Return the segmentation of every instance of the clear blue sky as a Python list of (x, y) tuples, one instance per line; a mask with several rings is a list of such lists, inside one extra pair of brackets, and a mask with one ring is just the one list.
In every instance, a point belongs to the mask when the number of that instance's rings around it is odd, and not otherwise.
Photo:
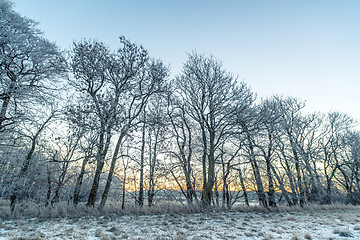
[(216, 0), (127, 0), (64, 0), (60, 1), (38, 0), (14, 0), (16, 11), (40, 23), (39, 27), (48, 39), (55, 42), (64, 49), (68, 49), (74, 40), (86, 39), (90, 38), (103, 41), (115, 50), (118, 46), (118, 36), (123, 35), (148, 49), (151, 56), (162, 59), (166, 64), (170, 64), (173, 75), (179, 74), (187, 53), (195, 50), (200, 53), (211, 54), (223, 61), (224, 67), (244, 80), (261, 97), (269, 96), (273, 94), (283, 94), (301, 98), (307, 102), (306, 110), (326, 112), (332, 110), (348, 113), (360, 122), (360, 0), (292, 0)]

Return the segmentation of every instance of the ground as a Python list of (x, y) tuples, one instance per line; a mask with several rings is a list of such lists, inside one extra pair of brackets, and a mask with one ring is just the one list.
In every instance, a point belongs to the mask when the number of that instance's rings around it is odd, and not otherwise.
[(351, 208), (349, 209), (334, 209), (328, 210), (318, 209), (299, 211), (258, 212), (254, 211), (246, 212), (217, 212), (189, 214), (137, 215), (92, 217), (53, 219), (40, 219), (34, 218), (26, 220), (5, 220), (0, 223), (0, 239), (103, 239), (180, 239), (259, 239), (263, 240), (270, 239), (328, 239), (360, 239), (360, 208)]

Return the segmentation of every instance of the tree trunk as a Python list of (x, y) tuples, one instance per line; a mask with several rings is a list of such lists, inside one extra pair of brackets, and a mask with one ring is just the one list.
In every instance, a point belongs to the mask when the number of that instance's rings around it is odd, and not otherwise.
[(207, 201), (205, 195), (208, 183), (207, 182), (207, 170), (206, 166), (207, 152), (207, 142), (206, 133), (204, 127), (205, 126), (201, 126), (202, 134), (203, 147), (202, 160), (202, 164), (203, 182), (203, 188), (202, 195), (201, 199), (203, 204), (208, 205), (210, 205), (211, 202), (209, 200), (210, 196), (207, 197)]
[(243, 191), (244, 199), (246, 205), (249, 206), (249, 202), (247, 192), (245, 185), (244, 180), (241, 169), (239, 168), (238, 170), (237, 168), (240, 180), (240, 184)]
[(125, 188), (126, 184), (126, 176), (127, 178), (126, 173), (126, 167), (124, 170), (124, 177), (122, 189), (122, 202), (121, 209), (124, 209), (125, 205), (125, 201), (126, 187)]
[(144, 203), (144, 191), (143, 187), (144, 183), (144, 166), (145, 156), (144, 158), (145, 152), (145, 133), (146, 127), (145, 122), (144, 120), (142, 131), (142, 143), (141, 147), (140, 166), (140, 173), (139, 188), (138, 203), (140, 207), (142, 207)]
[(216, 187), (214, 189), (215, 201), (214, 205), (219, 206), (219, 193), (217, 183), (217, 182), (216, 180), (214, 186)]
[(223, 164), (223, 192), (222, 201), (223, 199), (222, 205), (224, 208), (225, 204), (229, 210), (231, 207), (231, 197), (229, 191), (229, 187), (227, 181), (229, 173), (229, 169), (228, 168), (225, 172), (225, 164)]
[(320, 198), (320, 191), (317, 184), (316, 179), (317, 178), (318, 178), (316, 170), (313, 170), (310, 164), (309, 157), (305, 152), (303, 149), (301, 152), (302, 158), (303, 158), (305, 163), (305, 167), (310, 177), (310, 183), (309, 191), (307, 195), (307, 198), (309, 202), (318, 202)]
[(222, 200), (222, 207), (226, 207), (225, 206), (227, 202), (227, 176), (225, 166), (225, 162), (224, 164), (223, 158), (221, 163), (222, 165), (222, 171), (223, 175), (222, 180), (223, 178), (223, 183)]
[(55, 193), (51, 201), (51, 203), (52, 205), (57, 202), (59, 202), (59, 194), (61, 189), (64, 184), (65, 178), (67, 171), (69, 163), (70, 162), (64, 162), (63, 165), (62, 172), (59, 177), (58, 183), (55, 189)]
[(271, 170), (271, 166), (270, 159), (269, 157), (266, 157), (266, 162), (267, 170), (269, 189), (268, 195), (269, 199), (269, 206), (272, 207), (276, 207), (275, 192), (273, 177)]
[(305, 196), (302, 179), (300, 165), (300, 161), (296, 147), (294, 142), (290, 133), (288, 133), (288, 135), (290, 142), (291, 147), (293, 154), (295, 165), (296, 172), (297, 176), (297, 185), (299, 190), (300, 198), (300, 206), (303, 206), (305, 202)]
[[(337, 168), (338, 168), (337, 164), (332, 170), (330, 175), (328, 175), (326, 168), (325, 166), (324, 169), (326, 180), (326, 193), (324, 199), (323, 204), (331, 204), (332, 202), (332, 179), (334, 176)], [(326, 160), (324, 163), (325, 164)]]
[(102, 207), (105, 205), (111, 185), (113, 175), (115, 170), (116, 162), (118, 158), (118, 155), (120, 148), (122, 142), (124, 137), (126, 136), (127, 130), (123, 130), (125, 131), (122, 131), (118, 139), (113, 155), (111, 163), (106, 184), (102, 197), (100, 205)]
[(85, 167), (90, 158), (90, 156), (85, 156), (84, 161), (83, 159), (81, 170), (79, 176), (77, 178), (76, 184), (74, 189), (73, 202), (76, 206), (79, 202), (79, 198), (81, 187), (83, 180), (83, 179), (85, 172)]
[[(180, 139), (179, 133), (174, 122), (173, 121), (170, 116), (172, 125), (175, 131), (176, 137), (176, 142), (179, 149), (180, 155), (178, 158), (181, 165), (182, 170), (184, 174), (186, 183), (186, 189), (185, 191), (183, 190), (181, 185), (177, 180), (174, 173), (172, 172), (173, 175), (178, 184), (182, 191), (188, 203), (189, 204), (193, 204), (193, 200), (196, 199), (197, 201), (196, 191), (195, 193), (194, 187), (191, 180), (192, 172), (191, 160), (192, 158), (192, 146), (193, 148), (192, 141), (191, 128), (184, 119), (183, 117), (183, 122), (185, 126), (184, 128), (183, 124), (181, 128), (182, 136), (182, 141), (178, 140)], [(187, 157), (185, 153), (185, 148), (186, 144), (188, 148), (188, 152)], [(189, 135), (186, 135), (185, 127), (186, 127), (187, 133)]]
[(155, 186), (155, 171), (157, 163), (157, 154), (158, 138), (160, 133), (160, 129), (157, 129), (155, 135), (153, 151), (153, 154), (149, 156), (150, 162), (150, 170), (149, 181), (148, 200), (148, 205), (151, 207), (153, 204), (153, 199), (155, 195), (155, 190), (154, 192)]
[(92, 186), (90, 192), (88, 200), (86, 205), (89, 206), (93, 206), (95, 205), (98, 188), (99, 186), (100, 178), (102, 170), (104, 164), (104, 160), (99, 160), (98, 164), (97, 162), (97, 167), (95, 173)]
[(212, 132), (210, 132), (210, 142), (208, 160), (208, 164), (207, 179), (202, 195), (202, 202), (204, 206), (209, 206), (211, 205), (212, 197), (212, 190), (214, 185), (215, 173), (215, 155), (214, 157), (215, 151), (214, 146), (215, 134)]
[(277, 180), (279, 184), (279, 187), (282, 192), (282, 193), (284, 196), (289, 206), (295, 205), (293, 203), (292, 201), (291, 203), (290, 197), (289, 199), (288, 193), (285, 188), (284, 185), (284, 184), (282, 180), (278, 174), (277, 173), (275, 169), (271, 164), (270, 166), (271, 168), (273, 173)]
[(285, 166), (284, 167), (282, 162), (281, 164), (283, 167), (289, 180), (289, 183), (291, 191), (291, 195), (293, 204), (291, 205), (297, 205), (298, 203), (297, 194), (294, 182), (294, 178), (291, 170), (290, 167), (288, 160), (284, 151), (284, 149), (282, 149), (281, 152), (285, 162)]
[(253, 146), (250, 139), (249, 138), (249, 143), (248, 147), (250, 156), (250, 161), (253, 171), (256, 183), (257, 189), (257, 193), (260, 205), (265, 206), (263, 207), (268, 207), (267, 201), (266, 198), (262, 181), (259, 168), (256, 160), (254, 151)]
[(48, 167), (47, 168), (47, 186), (48, 184), (47, 196), (45, 204), (46, 208), (49, 205), (51, 196), (52, 189), (51, 180), (51, 173)]
[(99, 140), (99, 148), (97, 156), (97, 166), (96, 168), (92, 186), (90, 192), (88, 200), (86, 205), (89, 206), (94, 206), (96, 201), (97, 193), (100, 181), (100, 178), (104, 164), (106, 155), (110, 144), (111, 137), (110, 132), (111, 134), (111, 130), (109, 127), (107, 131), (106, 132), (104, 126), (101, 126), (101, 134)]
[(328, 177), (326, 177), (326, 193), (325, 198), (323, 203), (326, 204), (330, 204), (332, 203), (331, 196), (332, 198), (331, 183), (331, 179)]
[(7, 120), (6, 115), (6, 114), (10, 100), (10, 96), (7, 96), (2, 98), (3, 102), (0, 114), (0, 133), (4, 126), (3, 123)]
[(6, 69), (12, 76), (7, 75), (10, 77), (11, 81), (9, 88), (9, 91), (6, 93), (2, 95), (4, 96), (0, 99), (4, 101), (3, 102), (0, 113), (0, 132), (2, 131), (5, 125), (9, 125), (8, 124), (4, 124), (5, 121), (9, 119), (6, 116), (12, 93), (14, 93), (16, 86), (16, 82), (17, 80), (13, 72), (7, 67), (6, 68)]

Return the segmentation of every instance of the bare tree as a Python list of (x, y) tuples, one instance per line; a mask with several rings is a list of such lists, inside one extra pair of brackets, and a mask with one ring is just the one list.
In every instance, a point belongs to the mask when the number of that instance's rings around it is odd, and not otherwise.
[(76, 99), (69, 99), (70, 104), (65, 107), (64, 117), (67, 125), (70, 130), (77, 130), (82, 133), (79, 144), (79, 157), (82, 158), (82, 162), (79, 173), (76, 179), (74, 189), (73, 202), (76, 206), (79, 202), (81, 188), (86, 171), (86, 166), (96, 158), (95, 153), (97, 151), (98, 141), (98, 131), (97, 129), (98, 125), (96, 121), (97, 117), (93, 114), (93, 110), (91, 109), (91, 105), (86, 102), (80, 101), (83, 100), (80, 98)]
[(324, 127), (325, 133), (320, 143), (323, 151), (323, 169), (326, 181), (326, 195), (324, 199), (323, 203), (328, 204), (332, 203), (332, 199), (333, 180), (336, 174), (337, 170), (339, 170), (341, 164), (340, 157), (342, 149), (342, 136), (350, 129), (353, 124), (353, 119), (345, 115), (338, 112), (329, 112), (325, 120)]
[(240, 169), (242, 168), (238, 168), (235, 170), (237, 170), (239, 177), (241, 189), (242, 189), (245, 203), (248, 206), (250, 206), (247, 192), (247, 189), (245, 185), (245, 181), (244, 176), (242, 172), (244, 172)]
[(304, 167), (304, 177), (310, 179), (310, 181), (304, 182), (306, 189), (307, 200), (310, 202), (318, 202), (321, 200), (321, 196), (323, 192), (323, 188), (321, 184), (320, 176), (318, 172), (318, 166), (321, 160), (321, 149), (319, 146), (319, 144), (323, 135), (321, 130), (322, 126), (322, 115), (315, 113), (304, 116), (302, 120), (300, 125), (301, 131), (299, 131), (300, 135), (297, 141), (297, 145), (299, 153), (302, 159)]
[(283, 100), (279, 98), (279, 106), (282, 112), (281, 116), (282, 120), (282, 128), (289, 143), (290, 148), (292, 153), (292, 158), (295, 166), (296, 172), (296, 184), (299, 191), (299, 195), (300, 205), (303, 206), (305, 202), (305, 191), (302, 176), (301, 169), (301, 165), (302, 165), (297, 143), (298, 141), (298, 137), (300, 136), (299, 131), (301, 131), (301, 127), (299, 127), (301, 119), (301, 109), (305, 106), (304, 103), (295, 98), (288, 98)]
[(177, 93), (181, 98), (182, 103), (185, 107), (186, 112), (197, 124), (201, 132), (202, 150), (203, 183), (202, 202), (204, 206), (209, 206), (212, 201), (212, 192), (215, 182), (215, 167), (216, 153), (224, 137), (230, 134), (233, 119), (239, 111), (239, 109), (251, 102), (253, 98), (251, 93), (245, 83), (237, 81), (230, 73), (223, 69), (222, 64), (213, 57), (208, 57), (194, 53), (189, 55), (188, 61), (184, 64), (183, 71), (176, 79), (175, 85), (178, 89)]
[(108, 62), (110, 57), (109, 49), (102, 43), (96, 42), (87, 42), (86, 41), (79, 43), (74, 43), (71, 66), (74, 74), (74, 79), (70, 79), (70, 84), (74, 86), (79, 92), (85, 94), (84, 98), (88, 99), (89, 104), (93, 105), (89, 108), (94, 110), (94, 114), (98, 124), (98, 139), (96, 159), (97, 164), (92, 187), (87, 204), (92, 207), (95, 203), (100, 177), (104, 164), (106, 155), (108, 151), (112, 135), (112, 130), (114, 123), (115, 111), (119, 96), (113, 96), (113, 92), (107, 92), (107, 74), (109, 74), (109, 66)]
[(15, 123), (21, 121), (21, 117), (35, 104), (45, 103), (49, 101), (53, 90), (60, 85), (58, 79), (66, 69), (66, 65), (64, 59), (57, 46), (44, 38), (40, 30), (36, 28), (36, 23), (32, 20), (22, 17), (17, 13), (13, 11), (10, 2), (5, 0), (0, 2), (0, 11), (1, 15), (0, 28), (0, 98), (1, 102), (0, 121), (0, 131), (3, 131)]
[(49, 116), (42, 123), (38, 124), (37, 128), (36, 128), (35, 132), (28, 136), (30, 140), (30, 145), (31, 143), (30, 149), (29, 149), (25, 159), (19, 172), (17, 178), (14, 188), (10, 197), (10, 202), (11, 200), (10, 206), (12, 213), (15, 209), (16, 202), (18, 195), (18, 193), (20, 189), (21, 188), (32, 160), (36, 149), (38, 139), (51, 120), (55, 115), (55, 112), (51, 112)]
[(194, 162), (193, 157), (193, 148), (194, 150), (193, 141), (193, 125), (190, 120), (185, 111), (185, 107), (181, 105), (177, 99), (170, 96), (169, 99), (168, 116), (170, 120), (173, 137), (174, 145), (174, 149), (171, 149), (170, 155), (176, 157), (178, 164), (174, 164), (174, 168), (179, 166), (185, 179), (185, 187), (179, 182), (178, 177), (176, 177), (173, 169), (170, 169), (170, 171), (181, 190), (188, 204), (192, 204), (195, 199), (197, 202), (197, 198), (193, 176), (193, 166)]
[(256, 147), (258, 146), (258, 136), (261, 132), (262, 122), (262, 117), (257, 108), (249, 105), (247, 111), (239, 112), (237, 116), (236, 121), (238, 128), (238, 132), (237, 136), (239, 142), (245, 146), (245, 153), (251, 165), (256, 185), (256, 191), (258, 198), (260, 204), (265, 207), (269, 207), (265, 193), (263, 181), (261, 175), (261, 169), (259, 165), (258, 155), (256, 151)]
[[(119, 107), (121, 101), (128, 96), (128, 92), (133, 88), (137, 88), (137, 82), (134, 81), (148, 59), (148, 54), (142, 47), (138, 47), (126, 39), (121, 36), (120, 41), (123, 46), (117, 52), (112, 54), (109, 49), (99, 42), (88, 42), (74, 43), (74, 47), (72, 53), (72, 60), (71, 65), (73, 69), (74, 79), (70, 83), (79, 91), (85, 93), (85, 97), (89, 99), (94, 107), (96, 116), (99, 124), (99, 134), (97, 160), (97, 165), (93, 183), (87, 204), (92, 207), (95, 203), (101, 174), (109, 147), (115, 126), (119, 119), (127, 120), (133, 116), (121, 116), (118, 111)], [(115, 152), (116, 152), (126, 131), (121, 131), (119, 139)], [(129, 104), (132, 105), (137, 98), (134, 97)], [(118, 158), (115, 153), (113, 159)], [(129, 128), (127, 122), (125, 128)], [(104, 200), (107, 196), (105, 191)]]
[(140, 207), (142, 207), (144, 203), (144, 176), (145, 160), (145, 156), (146, 136), (146, 117), (145, 110), (144, 110), (142, 127), (140, 128), (142, 129), (141, 134), (141, 142), (140, 159), (139, 168), (140, 166), (139, 172), (140, 170), (139, 183), (139, 187), (138, 200), (137, 200)]
[(167, 111), (167, 99), (162, 95), (158, 94), (153, 96), (147, 107), (148, 107), (148, 116), (147, 120), (148, 126), (148, 132), (149, 164), (149, 178), (148, 201), (148, 205), (151, 207), (153, 204), (155, 193), (155, 187), (157, 182), (157, 178), (162, 176), (161, 169), (161, 161), (159, 157), (159, 153), (163, 153), (165, 148), (166, 143), (165, 143), (168, 139), (167, 133), (169, 129), (169, 122), (166, 115)]
[(272, 99), (264, 99), (259, 106), (259, 114), (261, 117), (261, 125), (262, 130), (259, 134), (261, 139), (257, 144), (257, 148), (260, 150), (261, 154), (265, 161), (266, 165), (266, 173), (268, 180), (268, 201), (270, 207), (276, 207), (275, 190), (275, 185), (274, 174), (277, 174), (273, 170), (274, 153), (276, 150), (276, 140), (280, 133), (280, 125), (279, 127), (280, 119), (280, 115), (276, 100)]
[[(235, 168), (239, 169), (240, 162), (236, 161), (236, 160), (239, 156), (240, 151), (243, 147), (242, 144), (234, 143), (233, 143), (227, 139), (229, 141), (224, 141), (220, 148), (220, 151), (218, 163), (221, 165), (222, 179), (222, 187), (223, 185), (222, 194), (222, 204), (223, 208), (225, 206), (230, 209), (232, 206), (233, 202), (231, 193), (229, 185), (229, 179), (231, 176), (231, 171)], [(241, 169), (239, 174), (240, 176), (241, 174)]]
[(55, 155), (53, 161), (60, 170), (60, 173), (57, 178), (53, 196), (51, 200), (52, 205), (60, 200), (60, 191), (66, 182), (66, 176), (71, 163), (79, 160), (75, 158), (75, 155), (79, 153), (79, 149), (80, 141), (83, 137), (85, 133), (83, 128), (76, 128), (67, 132), (71, 133), (68, 136), (58, 137), (57, 147)]
[[(118, 156), (119, 150), (125, 136), (139, 123), (138, 119), (143, 109), (146, 105), (150, 97), (157, 93), (161, 93), (165, 81), (168, 75), (168, 70), (160, 60), (150, 60), (144, 65), (142, 69), (139, 69), (139, 76), (134, 75), (128, 82), (131, 87), (128, 92), (123, 92), (122, 98), (123, 102), (120, 102), (120, 108), (118, 111), (118, 118), (120, 114), (120, 121), (117, 122), (116, 126), (119, 130), (120, 134), (115, 147), (107, 180), (100, 205), (103, 206), (105, 203), (109, 192), (113, 174)], [(129, 43), (133, 52), (130, 54), (141, 54), (142, 49), (141, 47), (136, 50), (136, 45)], [(131, 56), (124, 55), (119, 58), (131, 58)], [(125, 48), (124, 52), (129, 51)]]
[(359, 132), (353, 131), (349, 131), (344, 134), (342, 140), (342, 144), (343, 148), (340, 155), (341, 161), (339, 165), (340, 177), (335, 176), (340, 184), (344, 187), (346, 192), (347, 192), (347, 196), (346, 203), (356, 205), (360, 204), (360, 195), (359, 174), (360, 160), (359, 156), (360, 150), (359, 152), (360, 137)]
[(73, 202), (76, 206), (79, 202), (79, 200), (81, 188), (83, 181), (85, 173), (85, 170), (86, 166), (88, 163), (93, 157), (93, 153), (95, 145), (95, 139), (92, 139), (90, 136), (90, 139), (86, 139), (84, 140), (89, 142), (84, 144), (86, 145), (81, 147), (83, 154), (83, 158), (79, 175), (77, 176), (76, 181), (74, 188), (73, 198)]
[(125, 200), (126, 190), (128, 169), (131, 161), (133, 161), (130, 156), (129, 153), (130, 148), (131, 147), (127, 146), (125, 152), (126, 150), (126, 154), (122, 155), (121, 160), (122, 158), (122, 162), (123, 174), (121, 178), (122, 178), (122, 203), (121, 208), (124, 209), (125, 207)]

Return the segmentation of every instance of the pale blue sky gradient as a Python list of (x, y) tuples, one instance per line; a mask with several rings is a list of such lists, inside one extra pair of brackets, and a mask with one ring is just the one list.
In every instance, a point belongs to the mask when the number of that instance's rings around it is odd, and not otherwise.
[(333, 110), (347, 113), (360, 121), (360, 0), (318, 0), (284, 1), (261, 0), (145, 0), (118, 1), (112, 0), (61, 0), (14, 0), (16, 11), (40, 23), (39, 28), (44, 32), (46, 37), (65, 49), (69, 49), (73, 41), (90, 38), (102, 41), (115, 50), (119, 45), (118, 37), (123, 35), (148, 49), (151, 56), (162, 59), (166, 64), (170, 64), (173, 76), (179, 73), (186, 58), (186, 53), (195, 50), (200, 53), (211, 54), (223, 61), (224, 67), (245, 81), (261, 97), (269, 96), (273, 94), (283, 94), (301, 98), (307, 102), (306, 110), (327, 112)]

